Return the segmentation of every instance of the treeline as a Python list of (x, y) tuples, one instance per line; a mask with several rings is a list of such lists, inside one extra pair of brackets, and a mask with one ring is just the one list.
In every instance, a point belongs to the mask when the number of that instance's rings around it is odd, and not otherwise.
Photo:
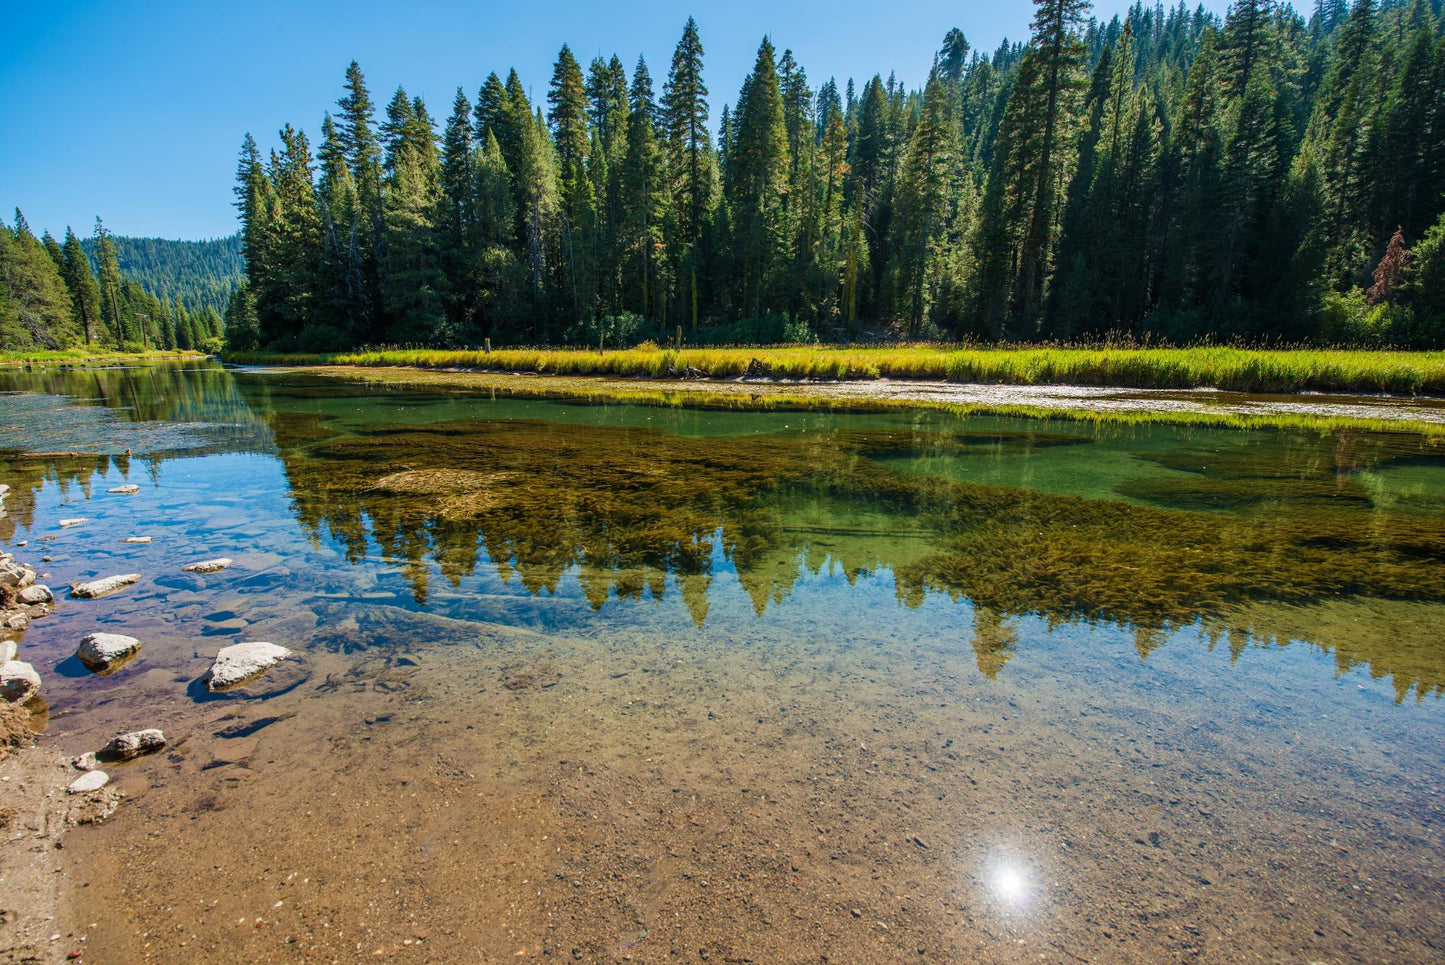
[(1438, 345), (1445, 341), (1445, 59), (1440, 0), (1321, 0), (1308, 18), (1272, 0), (1237, 0), (1223, 21), (1201, 9), (1135, 5), (1123, 20), (1093, 21), (1086, 0), (1037, 0), (1030, 42), (977, 53), (958, 29), (947, 34), (922, 89), (908, 89), (893, 77), (812, 86), (793, 54), (764, 39), (738, 97), (719, 112), (714, 141), (699, 29), (689, 18), (659, 94), (641, 57), (630, 74), (616, 56), (583, 67), (563, 45), (543, 104), (531, 104), (516, 73), (488, 75), (474, 102), (459, 87), (441, 131), (425, 103), (398, 88), (379, 120), (360, 68), (352, 62), (336, 114), (325, 114), (315, 154), (306, 133), (287, 124), (269, 155), (245, 137), (236, 187), (248, 281), (231, 305), (233, 344), (316, 351), (369, 343), (626, 342), (687, 329), (690, 342), (857, 338), (867, 324), (901, 336), (1079, 340), (1112, 334), (1182, 342), (1204, 338)]
[[(240, 235), (232, 235), (225, 238), (191, 241), (143, 237), (114, 236), (113, 241), (122, 275), (139, 283), (161, 301), (178, 301), (192, 312), (209, 308), (223, 313), (234, 290), (245, 276)], [(93, 239), (82, 239), (82, 244), (97, 270)]]
[(115, 240), (98, 217), (90, 246), (94, 254), (94, 268), (83, 243), (68, 227), (63, 242), (58, 242), (47, 232), (37, 238), (18, 209), (13, 227), (0, 222), (0, 351), (54, 350), (85, 346), (100, 349), (193, 349), (216, 352), (224, 345), (224, 324), (214, 307), (192, 312), (176, 299), (162, 300), (148, 292), (138, 281), (121, 273)]

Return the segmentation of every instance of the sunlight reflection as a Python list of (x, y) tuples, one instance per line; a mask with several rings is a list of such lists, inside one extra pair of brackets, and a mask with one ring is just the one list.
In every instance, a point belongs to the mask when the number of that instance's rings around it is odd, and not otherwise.
[(998, 854), (991, 860), (984, 873), (984, 884), (989, 894), (998, 902), (1012, 908), (1021, 908), (1029, 902), (1035, 890), (1028, 866), (1012, 854)]

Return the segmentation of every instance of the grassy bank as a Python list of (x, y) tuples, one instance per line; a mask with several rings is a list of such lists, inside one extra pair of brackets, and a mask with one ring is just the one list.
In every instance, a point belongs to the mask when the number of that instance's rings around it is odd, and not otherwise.
[(205, 353), (190, 351), (109, 351), (79, 348), (62, 350), (34, 350), (0, 351), (0, 366), (20, 366), (38, 364), (61, 364), (112, 363), (138, 361), (157, 361), (205, 358)]
[(905, 379), (1031, 385), (1055, 384), (1171, 389), (1206, 387), (1245, 392), (1296, 392), (1305, 391), (1445, 395), (1445, 352), (1338, 350), (1275, 350), (1220, 347), (1150, 348), (963, 347), (939, 345), (880, 346), (771, 346), (674, 350), (650, 347), (604, 351), (577, 349), (498, 349), (489, 353), (470, 350), (365, 349), (329, 355), (236, 355), (228, 360), (246, 363), (452, 368), (565, 375), (603, 375), (653, 378), (687, 376), (726, 378), (754, 375), (788, 379)]

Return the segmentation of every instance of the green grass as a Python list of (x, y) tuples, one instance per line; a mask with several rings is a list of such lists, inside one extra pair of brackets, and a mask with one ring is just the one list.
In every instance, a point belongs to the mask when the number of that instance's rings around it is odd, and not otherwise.
[(1305, 391), (1445, 395), (1445, 352), (1418, 352), (1318, 349), (1251, 349), (1228, 347), (1153, 348), (971, 347), (920, 344), (899, 346), (771, 346), (672, 350), (652, 347), (612, 350), (508, 348), (485, 352), (474, 350), (370, 349), (326, 355), (236, 355), (228, 360), (248, 363), (377, 366), (657, 378), (688, 375), (719, 379), (754, 373), (785, 379), (907, 379), (1030, 385), (1063, 384), (1164, 389), (1210, 388), (1255, 393), (1280, 393)]
[(17, 366), (35, 364), (68, 364), (94, 362), (141, 361), (155, 361), (205, 357), (205, 353), (181, 350), (169, 351), (152, 350), (148, 351), (123, 351), (74, 348), (61, 350), (12, 350), (0, 351), (0, 366)]

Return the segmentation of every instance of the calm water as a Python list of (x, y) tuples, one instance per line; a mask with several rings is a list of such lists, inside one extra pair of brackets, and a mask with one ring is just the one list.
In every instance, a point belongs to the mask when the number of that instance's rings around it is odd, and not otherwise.
[[(579, 404), (380, 389), (298, 375), (195, 367), (0, 374), (0, 479), (13, 487), (0, 541), (50, 574), (51, 585), (133, 570), (143, 582), (102, 602), (67, 601), (21, 645), (44, 677), (54, 740), (78, 753), (99, 735), (157, 720), (186, 737), (181, 751), (124, 768), (116, 779), (133, 800), (81, 844), (90, 889), (114, 889), (152, 924), (101, 923), (92, 940), (122, 961), (183, 940), (222, 958), (290, 960), (285, 949), (354, 955), (353, 941), (424, 960), (570, 954), (584, 959), (923, 960), (1434, 960), (1445, 952), (1445, 445), (1410, 434), (1101, 426), (925, 412), (744, 412)], [(243, 698), (206, 701), (194, 685), (219, 645), (266, 638), (306, 653), (305, 669)], [(71, 658), (77, 638), (99, 625), (143, 638), (142, 658), (108, 679), (90, 676)], [(297, 876), (283, 889), (255, 865), (257, 851), (292, 855)], [(246, 923), (246, 895), (282, 909), (274, 936)], [(197, 912), (188, 898), (219, 879), (232, 914)], [(179, 573), (185, 562), (231, 556), (236, 566), (204, 579)], [(415, 946), (384, 937), (391, 931), (429, 920)], [(378, 820), (368, 807), (407, 802), (404, 820)], [(298, 880), (348, 882), (310, 896)], [(141, 484), (138, 496), (107, 495), (121, 480)]]

